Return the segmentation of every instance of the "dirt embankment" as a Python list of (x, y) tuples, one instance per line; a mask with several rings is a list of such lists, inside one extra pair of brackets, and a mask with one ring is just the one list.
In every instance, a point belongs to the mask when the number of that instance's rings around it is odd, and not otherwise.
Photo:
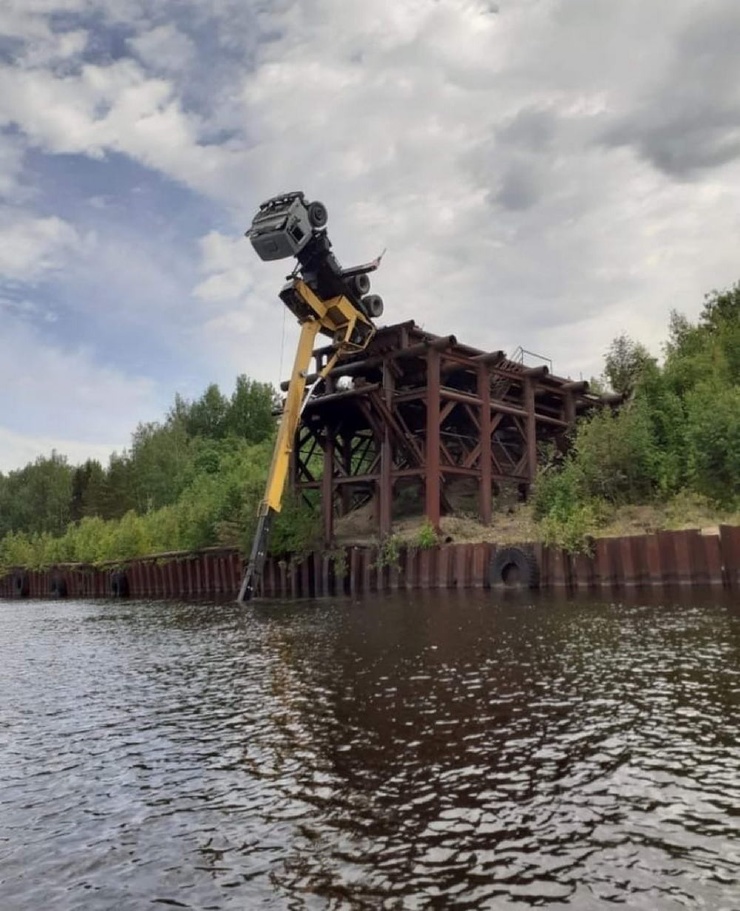
[[(593, 532), (596, 537), (613, 537), (648, 534), (663, 530), (700, 529), (706, 534), (717, 534), (719, 524), (740, 525), (740, 512), (720, 514), (704, 501), (686, 495), (665, 503), (625, 506), (615, 509), (606, 522)], [(484, 525), (475, 518), (473, 510), (454, 511), (442, 518), (440, 523), (442, 539), (458, 542), (480, 542), (511, 543), (539, 540), (542, 536), (529, 504), (507, 505), (494, 511), (491, 525)], [(337, 542), (341, 544), (370, 545), (377, 542), (377, 527), (372, 505), (368, 505), (336, 521)], [(417, 540), (426, 522), (421, 510), (394, 519), (393, 534), (401, 541), (412, 543)]]

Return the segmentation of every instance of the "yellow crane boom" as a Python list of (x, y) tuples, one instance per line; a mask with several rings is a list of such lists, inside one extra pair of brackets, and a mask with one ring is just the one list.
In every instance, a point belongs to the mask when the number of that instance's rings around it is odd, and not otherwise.
[(258, 522), (250, 556), (238, 597), (239, 604), (250, 600), (259, 588), (267, 555), (272, 520), (281, 507), (290, 464), (290, 458), (304, 405), (308, 372), (316, 337), (320, 333), (331, 337), (333, 350), (315, 382), (322, 380), (341, 357), (365, 349), (376, 331), (372, 319), (382, 315), (382, 300), (376, 295), (370, 295), (368, 273), (377, 268), (381, 259), (346, 270), (342, 269), (331, 252), (331, 245), (323, 228), (327, 220), (325, 208), (319, 203), (306, 203), (302, 192), (275, 197), (262, 205), (247, 233), (255, 249), (263, 259), (275, 259), (294, 254), (300, 265), (279, 295), (302, 326), (267, 480), (265, 494), (258, 511)]

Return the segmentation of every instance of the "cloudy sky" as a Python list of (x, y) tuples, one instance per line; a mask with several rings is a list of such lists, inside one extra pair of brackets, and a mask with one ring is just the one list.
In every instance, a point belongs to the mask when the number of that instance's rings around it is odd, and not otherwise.
[(624, 330), (659, 354), (671, 307), (695, 317), (705, 292), (740, 279), (740, 2), (733, 0), (139, 0), (3, 0), (0, 11), (0, 470), (7, 471), (55, 448), (75, 462), (125, 447), (137, 422), (161, 418), (178, 392), (192, 398), (214, 381), (230, 392), (237, 373), (275, 382), (287, 372), (296, 334), (277, 297), (286, 263), (262, 264), (242, 235), (260, 201), (283, 190), (299, 189), (327, 204), (335, 250), (345, 265), (388, 251), (373, 286), (385, 298), (387, 322), (413, 318), (425, 328), (489, 349), (522, 346), (553, 358), (556, 372), (576, 377), (598, 374), (610, 339)]

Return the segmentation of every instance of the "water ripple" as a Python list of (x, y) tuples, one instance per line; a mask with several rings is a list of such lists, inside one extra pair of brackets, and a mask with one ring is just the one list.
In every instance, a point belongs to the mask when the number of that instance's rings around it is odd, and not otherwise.
[(406, 909), (603, 908), (614, 904), (633, 909), (740, 908), (740, 746), (740, 614), (718, 596), (679, 601), (495, 603), (486, 592), (456, 596), (399, 596), (361, 604), (258, 607), (245, 611), (221, 605), (32, 602), (0, 604), (0, 907), (3, 911), (136, 909), (153, 906), (196, 909)]

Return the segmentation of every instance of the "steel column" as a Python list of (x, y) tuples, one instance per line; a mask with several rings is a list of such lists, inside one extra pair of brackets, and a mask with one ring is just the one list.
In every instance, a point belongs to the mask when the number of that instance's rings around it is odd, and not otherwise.
[(535, 384), (533, 378), (527, 377), (524, 381), (524, 391), (526, 418), (526, 439), (527, 461), (527, 469), (530, 482), (534, 481), (537, 470), (536, 423), (535, 398)]
[[(388, 537), (392, 531), (392, 486), (393, 454), (391, 438), (391, 428), (387, 420), (383, 425), (383, 436), (381, 444), (379, 507), (379, 531), (381, 537)], [(394, 378), (387, 358), (383, 365), (383, 398), (386, 406), (390, 412), (392, 405), (394, 386)]]
[(490, 524), (491, 520), (492, 500), (492, 450), (491, 443), (492, 427), (490, 393), (490, 376), (487, 363), (479, 363), (477, 370), (478, 395), (481, 399), (480, 414), (480, 445), (479, 462), (480, 470), (479, 493), (479, 510), (481, 521), (485, 524)]
[(437, 349), (430, 347), (427, 352), (426, 427), (426, 478), (425, 513), (432, 526), (438, 530), (440, 521), (441, 480), (440, 475), (440, 355)]

